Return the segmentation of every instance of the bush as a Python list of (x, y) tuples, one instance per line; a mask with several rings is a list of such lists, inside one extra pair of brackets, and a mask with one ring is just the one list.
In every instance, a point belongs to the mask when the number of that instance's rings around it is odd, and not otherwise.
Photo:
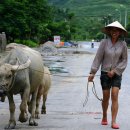
[(22, 40), (16, 39), (15, 42), (18, 43), (23, 44), (30, 47), (34, 47), (38, 46), (38, 43), (35, 42), (30, 40)]

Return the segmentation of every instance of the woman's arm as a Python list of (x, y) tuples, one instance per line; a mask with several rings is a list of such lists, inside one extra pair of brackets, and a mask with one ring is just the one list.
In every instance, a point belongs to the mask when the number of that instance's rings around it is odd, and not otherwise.
[(101, 41), (100, 45), (98, 49), (95, 57), (92, 64), (90, 73), (93, 74), (95, 74), (98, 70), (100, 66), (103, 59), (104, 51), (105, 50), (106, 38), (105, 40)]
[(115, 69), (114, 70), (116, 74), (121, 75), (125, 69), (127, 65), (128, 59), (128, 52), (127, 48), (126, 43), (125, 44), (122, 51), (121, 59), (119, 63)]

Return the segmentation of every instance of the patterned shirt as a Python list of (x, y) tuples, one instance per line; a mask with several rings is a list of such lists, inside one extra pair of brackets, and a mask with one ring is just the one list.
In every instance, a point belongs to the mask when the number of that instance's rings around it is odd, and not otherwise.
[(95, 74), (98, 70), (101, 64), (101, 71), (107, 72), (111, 70), (114, 70), (116, 74), (121, 75), (125, 69), (127, 65), (128, 57), (127, 46), (125, 41), (119, 40), (114, 44), (113, 45), (110, 38), (102, 40), (99, 47), (96, 55), (92, 64), (90, 73)]

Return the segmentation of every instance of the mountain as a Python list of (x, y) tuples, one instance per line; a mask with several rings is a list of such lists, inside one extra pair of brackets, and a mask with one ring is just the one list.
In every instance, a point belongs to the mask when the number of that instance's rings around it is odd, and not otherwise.
[[(70, 10), (70, 12), (74, 13), (75, 15), (75, 20), (77, 24), (79, 27), (78, 33), (81, 34), (81, 31), (83, 35), (86, 31), (90, 34), (92, 31), (92, 29), (93, 27), (89, 25), (92, 24), (93, 24), (94, 28), (98, 28), (98, 27), (97, 21), (99, 23), (104, 23), (101, 25), (103, 26), (111, 22), (111, 21), (115, 21), (117, 20), (120, 22), (126, 27), (127, 23), (128, 25), (130, 14), (130, 0), (48, 0), (48, 2), (59, 8), (63, 9), (66, 8)], [(100, 29), (101, 27), (101, 26), (99, 27)], [(87, 35), (86, 33), (85, 35)], [(98, 30), (97, 31), (98, 33)]]
[(51, 3), (56, 6), (60, 8), (69, 8), (71, 12), (74, 12), (77, 17), (100, 17), (108, 15), (118, 15), (118, 17), (121, 13), (122, 17), (125, 15), (126, 8), (128, 13), (129, 12), (130, 15), (130, 7), (129, 9), (130, 4), (130, 0), (47, 0)]

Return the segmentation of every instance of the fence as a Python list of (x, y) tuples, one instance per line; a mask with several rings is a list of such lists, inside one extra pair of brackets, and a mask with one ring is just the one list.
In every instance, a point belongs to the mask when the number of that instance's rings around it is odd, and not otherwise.
[(4, 33), (3, 31), (0, 35), (0, 52), (1, 52), (5, 51), (7, 42), (6, 37), (5, 31)]

